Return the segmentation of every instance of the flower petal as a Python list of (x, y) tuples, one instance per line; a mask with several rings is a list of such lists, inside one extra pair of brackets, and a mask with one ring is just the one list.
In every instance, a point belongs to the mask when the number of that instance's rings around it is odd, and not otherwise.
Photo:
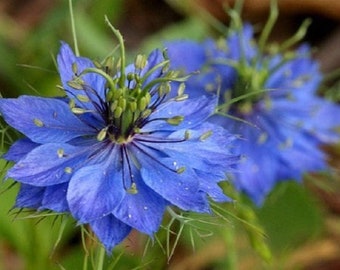
[(66, 194), (68, 186), (68, 183), (64, 183), (60, 184), (46, 187), (45, 191), (43, 196), (42, 205), (39, 210), (44, 210), (46, 209), (54, 211), (58, 213), (69, 212), (68, 202), (67, 202), (66, 198)]
[(71, 111), (68, 104), (58, 99), (50, 98), (45, 98), (29, 96), (20, 96), (19, 98), (13, 99), (0, 99), (0, 111), (7, 123), (21, 132), (31, 139), (34, 143), (65, 142), (80, 136), (92, 134), (94, 130), (79, 120)]
[(114, 207), (120, 203), (125, 193), (125, 191), (123, 187), (122, 174), (117, 154), (115, 152), (115, 157), (102, 163), (84, 167), (76, 172), (70, 181), (67, 193), (67, 199), (72, 215), (81, 223), (87, 223), (107, 215), (113, 211)]
[(218, 182), (225, 180), (226, 176), (221, 173), (219, 174), (213, 170), (210, 173), (201, 171), (199, 170), (195, 170), (196, 174), (199, 179), (200, 186), (200, 190), (201, 190), (208, 194), (211, 199), (217, 202), (230, 202), (231, 198), (227, 197), (223, 192), (222, 188), (218, 185)]
[(69, 181), (72, 175), (72, 172), (76, 170), (77, 167), (81, 166), (85, 159), (90, 153), (84, 150), (89, 148), (71, 146), (67, 144), (44, 144), (34, 149), (30, 152), (10, 169), (7, 174), (8, 177), (11, 177), (20, 182), (36, 186), (45, 186), (54, 185)]
[[(145, 135), (135, 136), (135, 140), (139, 141), (139, 143), (147, 147), (154, 148), (165, 153), (168, 156), (172, 157), (176, 162), (186, 166), (204, 171), (210, 172), (212, 167), (216, 171), (220, 171), (225, 172), (231, 169), (232, 165), (238, 162), (239, 156), (231, 153), (231, 144), (237, 138), (226, 131), (226, 130), (216, 125), (209, 123), (205, 123), (205, 124), (196, 129), (183, 129), (175, 131), (166, 136), (162, 133), (154, 132), (151, 137), (150, 135)], [(159, 144), (153, 142), (153, 138), (157, 138), (157, 140), (163, 140), (163, 142)], [(187, 136), (190, 136), (185, 140), (183, 139)], [(178, 141), (175, 143), (171, 141)]]
[(146, 234), (151, 235), (157, 231), (161, 223), (163, 215), (165, 208), (168, 203), (160, 196), (157, 194), (147, 186), (145, 185), (138, 172), (134, 172), (134, 179), (136, 186), (137, 193), (135, 194), (126, 193), (124, 198), (119, 205), (117, 205), (112, 213), (119, 219), (130, 226)]
[(40, 145), (38, 144), (33, 142), (27, 138), (22, 138), (24, 139), (20, 139), (13, 143), (10, 148), (7, 152), (8, 153), (4, 154), (3, 158), (7, 160), (17, 162), (26, 155), (32, 150), (38, 146)]
[(39, 187), (23, 184), (21, 184), (20, 189), (18, 193), (16, 198), (15, 207), (20, 208), (29, 208), (38, 209), (41, 205), (42, 200), (45, 189), (44, 187)]
[(185, 167), (183, 172), (175, 172), (179, 169), (181, 169), (181, 164), (177, 163), (176, 159), (163, 157), (155, 151), (140, 144), (136, 148), (134, 152), (141, 165), (141, 169), (140, 169), (143, 181), (152, 189), (159, 194), (165, 199), (184, 210), (200, 212), (209, 212), (209, 206), (204, 193), (199, 190), (199, 184), (196, 173), (189, 167)]
[[(74, 80), (75, 76), (75, 73), (79, 74), (88, 68), (94, 68), (95, 66), (91, 60), (87, 58), (75, 56), (72, 50), (68, 44), (62, 42), (62, 47), (61, 45), (60, 51), (57, 57), (58, 68), (63, 86), (69, 98), (74, 100), (76, 105), (82, 108), (88, 109), (92, 110), (97, 108), (93, 104), (100, 104), (102, 100), (105, 100), (105, 93), (106, 89), (105, 85), (106, 81), (101, 75), (94, 73), (88, 73), (80, 77), (84, 82), (86, 86), (85, 89), (81, 90), (73, 88), (69, 85), (70, 81)], [(89, 102), (84, 102), (84, 99), (79, 99), (78, 96), (86, 96), (89, 98)], [(75, 72), (74, 69), (76, 67), (77, 71)]]
[(91, 222), (90, 223), (91, 228), (105, 248), (108, 253), (111, 253), (113, 248), (118, 244), (126, 237), (127, 237), (131, 230), (129, 226), (117, 219), (113, 215), (109, 215)]
[(168, 55), (170, 60), (170, 66), (175, 69), (184, 69), (185, 72), (188, 73), (200, 70), (207, 59), (206, 58), (204, 47), (200, 44), (191, 40), (180, 40), (176, 41), (167, 42), (165, 45), (167, 48)]

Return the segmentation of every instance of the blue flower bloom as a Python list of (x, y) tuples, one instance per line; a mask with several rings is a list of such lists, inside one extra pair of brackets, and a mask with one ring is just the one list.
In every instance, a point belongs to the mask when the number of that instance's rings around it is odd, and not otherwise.
[(177, 95), (170, 95), (172, 81), (182, 81), (175, 70), (169, 70), (169, 63), (158, 49), (154, 51), (147, 57), (139, 55), (134, 64), (116, 71), (119, 62), (98, 68), (89, 59), (75, 56), (69, 46), (63, 42), (57, 59), (62, 85), (67, 95), (65, 98), (49, 98), (29, 96), (22, 96), (18, 98), (0, 99), (0, 111), (6, 122), (26, 136), (14, 143), (4, 157), (15, 163), (6, 175), (22, 184), (14, 206), (21, 208), (25, 207), (40, 210), (50, 210), (60, 213), (69, 213), (81, 224), (88, 224), (109, 252), (126, 237), (132, 228), (149, 235), (158, 231), (166, 206), (174, 206), (186, 211), (209, 212), (209, 198), (215, 201), (222, 202), (230, 200), (223, 193), (218, 183), (226, 178), (225, 174), (239, 158), (227, 152), (234, 137), (218, 126), (205, 121), (214, 110), (217, 100), (203, 96), (195, 99), (188, 99), (181, 85)]
[[(300, 180), (304, 172), (312, 172), (327, 169), (326, 157), (320, 148), (321, 144), (334, 142), (340, 138), (334, 129), (340, 125), (340, 107), (318, 96), (316, 92), (322, 78), (316, 62), (311, 59), (308, 46), (304, 45), (294, 52), (265, 54), (257, 47), (253, 37), (252, 27), (247, 23), (242, 30), (230, 32), (226, 40), (219, 40), (215, 42), (208, 40), (201, 44), (191, 41), (177, 41), (167, 43), (168, 53), (173, 68), (181, 68), (187, 71), (201, 70), (200, 75), (189, 79), (186, 85), (186, 89), (190, 96), (198, 96), (209, 93), (214, 94), (219, 93), (219, 105), (216, 109), (217, 113), (210, 118), (210, 122), (219, 124), (233, 133), (240, 134), (243, 139), (235, 142), (234, 149), (245, 155), (245, 159), (239, 166), (234, 178), (234, 183), (238, 190), (242, 191), (249, 195), (256, 204), (261, 204), (267, 195), (278, 181), (295, 179)], [(187, 55), (184, 61), (179, 57), (183, 54)]]

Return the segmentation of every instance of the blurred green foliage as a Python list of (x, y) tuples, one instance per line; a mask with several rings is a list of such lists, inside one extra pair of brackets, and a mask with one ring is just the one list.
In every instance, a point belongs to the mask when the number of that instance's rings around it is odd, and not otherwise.
[[(70, 19), (70, 15), (68, 1), (64, 0), (55, 2), (47, 13), (39, 16), (43, 16), (37, 25), (23, 25), (8, 16), (0, 16), (0, 53), (1, 57), (0, 66), (0, 83), (2, 84), (1, 91), (2, 95), (8, 97), (14, 97), (22, 94), (59, 95), (61, 94), (55, 86), (59, 83), (55, 62), (55, 57), (58, 51), (60, 45), (59, 41), (63, 40), (72, 45), (73, 41)], [(113, 24), (117, 21), (122, 11), (122, 0), (103, 0), (99, 1), (83, 0), (74, 1), (74, 9), (78, 38), (79, 47), (82, 54), (92, 58), (102, 58), (111, 51), (114, 46), (114, 42), (109, 30), (105, 25), (104, 20), (105, 13)]]

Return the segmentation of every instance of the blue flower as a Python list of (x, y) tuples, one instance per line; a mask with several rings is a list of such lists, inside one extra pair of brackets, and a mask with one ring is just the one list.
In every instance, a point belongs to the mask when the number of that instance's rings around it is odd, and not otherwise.
[(218, 183), (226, 179), (225, 175), (237, 161), (238, 157), (228, 152), (234, 137), (218, 126), (205, 121), (213, 111), (217, 101), (203, 96), (195, 99), (188, 99), (181, 84), (177, 95), (170, 95), (172, 81), (182, 81), (177, 72), (169, 69), (169, 61), (165, 59), (162, 52), (155, 50), (147, 57), (138, 54), (135, 63), (123, 68), (119, 68), (119, 62), (111, 64), (111, 59), (101, 68), (96, 67), (90, 59), (75, 56), (69, 46), (63, 42), (57, 60), (63, 88), (67, 97), (59, 98), (51, 98), (28, 96), (22, 96), (18, 98), (0, 99), (0, 111), (6, 122), (26, 136), (14, 143), (4, 157), (15, 163), (6, 175), (22, 184), (14, 206), (21, 208), (25, 207), (39, 210), (50, 210), (60, 213), (69, 213), (81, 224), (88, 224), (109, 252), (126, 237), (132, 228), (152, 236), (159, 228), (166, 207), (174, 206), (185, 211), (210, 212), (209, 199), (220, 202), (229, 201), (228, 197), (224, 195)]
[[(335, 142), (340, 138), (335, 129), (340, 125), (340, 107), (318, 96), (317, 92), (322, 76), (319, 71), (317, 62), (311, 59), (308, 45), (303, 45), (294, 52), (265, 54), (257, 47), (253, 37), (252, 27), (247, 23), (242, 30), (230, 32), (226, 40), (219, 40), (215, 42), (208, 40), (200, 44), (192, 41), (179, 41), (167, 43), (168, 53), (172, 66), (188, 71), (201, 70), (200, 75), (189, 79), (186, 85), (186, 89), (190, 96), (198, 96), (209, 93), (214, 94), (219, 93), (219, 104), (216, 109), (217, 113), (210, 118), (210, 122), (219, 124), (233, 133), (240, 134), (243, 139), (235, 142), (234, 149), (245, 155), (245, 159), (240, 164), (234, 178), (234, 183), (237, 189), (249, 195), (256, 204), (261, 204), (267, 195), (273, 188), (278, 181), (289, 180), (300, 180), (305, 172), (313, 172), (327, 169), (326, 157), (320, 148), (322, 144)], [(186, 54), (185, 62), (180, 59), (181, 54)]]

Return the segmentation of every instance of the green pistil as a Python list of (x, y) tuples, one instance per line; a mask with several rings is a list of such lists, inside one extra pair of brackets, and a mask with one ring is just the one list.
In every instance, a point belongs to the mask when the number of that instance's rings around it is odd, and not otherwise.
[(264, 88), (265, 83), (268, 77), (269, 73), (267, 69), (263, 69), (257, 70), (256, 68), (249, 66), (245, 66), (247, 67), (240, 68), (240, 72), (233, 91), (232, 96), (234, 98), (244, 96), (244, 99), (240, 99), (238, 103), (242, 103), (256, 100), (263, 94)]
[[(149, 121), (163, 121), (171, 125), (179, 125), (183, 120), (184, 116), (176, 115), (168, 118), (148, 119), (151, 114), (163, 101), (165, 97), (171, 90), (171, 86), (170, 82), (175, 81), (180, 82), (184, 82), (189, 76), (179, 77), (179, 71), (169, 70), (169, 61), (167, 59), (151, 68), (141, 76), (142, 70), (146, 68), (148, 63), (146, 55), (137, 55), (134, 64), (135, 68), (133, 72), (126, 74), (125, 67), (124, 47), (123, 40), (118, 30), (116, 30), (110, 25), (114, 33), (118, 39), (121, 50), (120, 58), (116, 60), (110, 56), (104, 61), (103, 65), (96, 63), (95, 67), (87, 68), (79, 73), (77, 65), (73, 64), (72, 69), (75, 75), (73, 80), (69, 81), (68, 85), (76, 90), (85, 91), (86, 94), (80, 93), (74, 97), (76, 99), (70, 101), (70, 109), (75, 114), (95, 113), (95, 111), (76, 106), (75, 100), (82, 102), (104, 102), (105, 104), (98, 104), (97, 108), (104, 108), (99, 111), (106, 121), (106, 126), (97, 132), (97, 141), (109, 140), (115, 143), (124, 144), (132, 140), (133, 136), (141, 130), (143, 125)], [(98, 97), (98, 100), (91, 100), (91, 94), (98, 89), (90, 89), (83, 80), (83, 76), (90, 73), (94, 73), (103, 77), (106, 81), (105, 87), (106, 91), (105, 101)], [(175, 103), (187, 99), (188, 95), (184, 94), (184, 84), (181, 84), (178, 89), (178, 95), (172, 99)], [(148, 82), (146, 81), (153, 73), (161, 68), (163, 75)], [(38, 126), (43, 126), (43, 123), (35, 118), (34, 123)]]

